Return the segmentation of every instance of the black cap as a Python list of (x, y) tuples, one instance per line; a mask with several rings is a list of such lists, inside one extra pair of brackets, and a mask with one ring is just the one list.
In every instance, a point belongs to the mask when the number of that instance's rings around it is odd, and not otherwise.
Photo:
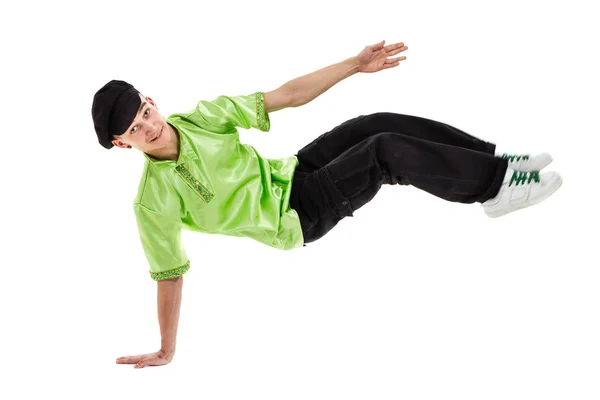
[(92, 107), (92, 116), (95, 130), (100, 144), (104, 147), (108, 149), (112, 148), (113, 135), (119, 135), (123, 134), (133, 121), (139, 109), (141, 102), (139, 91), (130, 84), (126, 82), (118, 80), (112, 80), (105, 85), (95, 94)]

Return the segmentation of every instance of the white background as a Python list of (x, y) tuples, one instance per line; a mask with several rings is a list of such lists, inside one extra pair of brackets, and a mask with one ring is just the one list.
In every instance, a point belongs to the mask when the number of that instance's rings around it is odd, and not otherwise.
[[(1, 398), (126, 399), (586, 399), (600, 399), (600, 277), (598, 257), (598, 133), (599, 92), (598, 21), (590, 2), (479, 1), (372, 1), (356, 3), (257, 1), (24, 2), (2, 9), (2, 94), (2, 257)], [(322, 133), (359, 114), (386, 111), (417, 115), (442, 121), (497, 144), (500, 152), (551, 152), (555, 161), (547, 168), (561, 172), (565, 182), (559, 191), (541, 204), (494, 220), (486, 217), (480, 205), (449, 203), (411, 187), (384, 187), (375, 199), (316, 243), (284, 253), (248, 239), (184, 232), (191, 268), (185, 277), (177, 351), (171, 365), (141, 369), (115, 364), (116, 357), (158, 351), (160, 344), (156, 307), (156, 283), (150, 279), (131, 207), (145, 159), (137, 150), (105, 149), (97, 143), (90, 112), (93, 94), (110, 79), (124, 79), (155, 100), (163, 115), (193, 108), (198, 100), (272, 90), (292, 79), (353, 56), (383, 39), (408, 44), (407, 59), (399, 67), (374, 74), (355, 74), (305, 106), (271, 113), (271, 132), (241, 130), (241, 139), (267, 157), (287, 157)]]

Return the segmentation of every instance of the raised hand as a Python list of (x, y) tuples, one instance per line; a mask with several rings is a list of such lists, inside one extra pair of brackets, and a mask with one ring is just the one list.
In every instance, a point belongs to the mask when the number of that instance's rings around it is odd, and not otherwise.
[(373, 45), (367, 46), (360, 52), (356, 58), (359, 68), (359, 72), (365, 72), (370, 73), (398, 66), (401, 61), (406, 59), (406, 56), (396, 57), (391, 57), (408, 49), (403, 42), (392, 44), (384, 47), (385, 40), (382, 41)]

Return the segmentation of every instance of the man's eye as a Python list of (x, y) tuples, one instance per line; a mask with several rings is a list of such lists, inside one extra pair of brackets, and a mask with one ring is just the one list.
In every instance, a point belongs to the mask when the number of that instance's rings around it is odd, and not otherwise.
[(131, 133), (134, 133), (137, 128), (138, 127), (134, 127), (131, 129)]
[(144, 116), (150, 115), (148, 114), (150, 113), (149, 109), (146, 109), (145, 114), (144, 112)]

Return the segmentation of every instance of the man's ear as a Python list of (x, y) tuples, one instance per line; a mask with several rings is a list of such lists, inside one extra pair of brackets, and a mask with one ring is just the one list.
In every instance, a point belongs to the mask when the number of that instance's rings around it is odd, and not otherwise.
[(131, 146), (126, 144), (121, 141), (117, 139), (113, 139), (112, 142), (112, 143), (115, 147), (126, 148), (131, 148)]
[(148, 96), (146, 98), (149, 103), (152, 104), (158, 111), (158, 108), (154, 101)]

